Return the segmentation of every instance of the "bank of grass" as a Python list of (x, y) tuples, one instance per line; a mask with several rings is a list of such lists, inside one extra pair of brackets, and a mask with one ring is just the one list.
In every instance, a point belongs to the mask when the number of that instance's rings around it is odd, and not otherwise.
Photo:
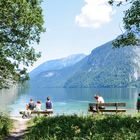
[(9, 133), (12, 127), (12, 120), (7, 116), (6, 115), (0, 114), (0, 140), (3, 140), (5, 136), (7, 136)]
[(99, 115), (94, 117), (88, 116), (79, 116), (81, 117), (74, 115), (70, 116), (62, 116), (48, 117), (49, 118), (44, 117), (36, 118), (31, 122), (35, 124), (30, 128), (28, 133), (25, 137), (26, 140), (140, 140), (140, 115), (138, 116), (119, 115)]

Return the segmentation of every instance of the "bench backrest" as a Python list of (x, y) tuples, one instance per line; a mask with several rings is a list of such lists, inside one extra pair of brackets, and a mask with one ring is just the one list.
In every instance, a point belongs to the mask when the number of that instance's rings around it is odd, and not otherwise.
[(120, 103), (117, 102), (115, 103), (89, 103), (89, 106), (100, 106), (98, 105), (103, 106), (112, 106), (117, 107), (115, 106), (120, 107), (118, 106), (125, 107), (126, 105), (126, 103), (122, 103), (118, 102)]

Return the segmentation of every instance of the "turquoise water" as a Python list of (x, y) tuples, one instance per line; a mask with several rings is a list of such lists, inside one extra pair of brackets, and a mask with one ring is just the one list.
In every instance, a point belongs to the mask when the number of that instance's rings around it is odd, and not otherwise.
[(54, 110), (55, 114), (71, 114), (75, 113), (82, 114), (86, 114), (88, 109), (88, 104), (92, 102), (95, 102), (95, 99), (93, 98), (95, 94), (99, 94), (104, 97), (106, 103), (107, 102), (126, 102), (127, 104), (127, 113), (131, 112), (131, 113), (136, 111), (136, 106), (135, 108), (137, 97), (137, 95), (140, 91), (140, 89), (134, 88), (83, 88), (71, 88), (67, 89), (63, 88), (33, 88), (26, 85), (26, 86), (21, 87), (17, 87), (7, 90), (1, 90), (0, 93), (0, 111), (2, 112), (6, 112), (10, 113), (10, 115), (14, 116), (18, 116), (19, 114), (18, 112), (25, 109), (25, 105), (28, 103), (30, 98), (31, 98), (35, 101), (40, 100), (42, 103), (42, 109), (45, 109), (45, 103), (47, 96), (50, 96), (53, 103)]

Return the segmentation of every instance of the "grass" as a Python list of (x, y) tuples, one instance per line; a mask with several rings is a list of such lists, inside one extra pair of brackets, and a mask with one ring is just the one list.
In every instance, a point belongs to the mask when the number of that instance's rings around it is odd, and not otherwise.
[(12, 122), (8, 116), (1, 114), (0, 117), (0, 140), (3, 140), (5, 136), (7, 136), (9, 134), (10, 130), (12, 127)]
[(29, 131), (25, 137), (25, 140), (139, 140), (140, 138), (140, 115), (136, 116), (120, 115), (100, 115), (92, 117), (90, 116), (79, 116), (73, 115), (71, 116), (60, 116), (50, 117), (46, 118), (46, 117), (35, 118), (32, 122), (34, 124), (29, 130)]

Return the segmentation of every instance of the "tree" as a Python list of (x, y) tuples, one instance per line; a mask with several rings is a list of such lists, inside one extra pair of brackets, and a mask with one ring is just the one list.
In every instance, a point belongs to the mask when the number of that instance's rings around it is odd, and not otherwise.
[(33, 49), (33, 44), (35, 43), (39, 43), (40, 39), (40, 34), (45, 31), (43, 27), (43, 22), (44, 24), (41, 5), (41, 0), (0, 0), (0, 88), (7, 87), (16, 82), (25, 80), (29, 78), (28, 75), (26, 67), (33, 64), (40, 56), (40, 53), (36, 53), (34, 47)]
[[(140, 0), (125, 0), (126, 3), (131, 5), (129, 9), (124, 12), (125, 14), (123, 18), (123, 22), (125, 31), (125, 33), (119, 36), (113, 43), (114, 47), (120, 47), (132, 45), (134, 46), (135, 45), (140, 45)], [(120, 2), (115, 2), (115, 0), (110, 0), (109, 3), (110, 4), (112, 5), (116, 3), (117, 6), (119, 6), (123, 4), (124, 3), (120, 0)]]

